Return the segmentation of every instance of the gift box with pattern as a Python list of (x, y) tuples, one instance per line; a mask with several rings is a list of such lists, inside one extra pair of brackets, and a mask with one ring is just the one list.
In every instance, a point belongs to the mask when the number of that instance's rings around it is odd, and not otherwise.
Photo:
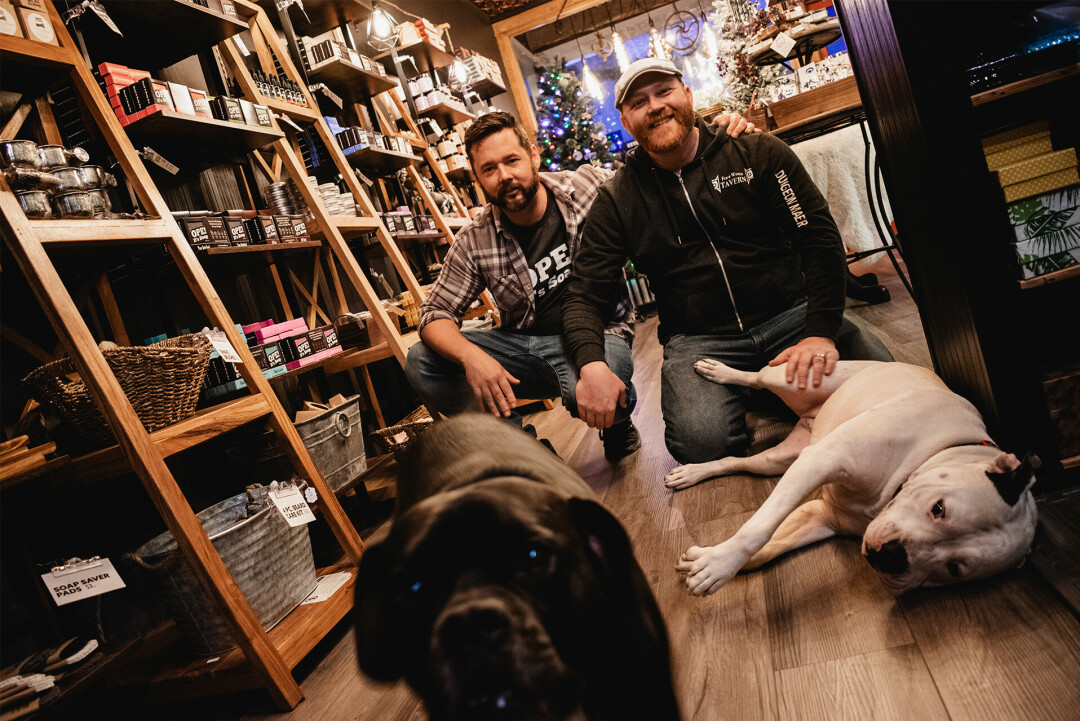
[(1050, 234), (1061, 234), (1068, 235), (1078, 233), (1077, 227), (1080, 223), (1080, 185), (1072, 185), (1012, 203), (1008, 207), (1008, 215), (1018, 243)]

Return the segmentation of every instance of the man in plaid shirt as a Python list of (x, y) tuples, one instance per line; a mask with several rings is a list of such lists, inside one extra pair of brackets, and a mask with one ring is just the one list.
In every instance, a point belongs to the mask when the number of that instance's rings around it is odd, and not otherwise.
[[(450, 416), (471, 409), (477, 401), (489, 412), (522, 425), (523, 419), (514, 409), (517, 398), (561, 398), (566, 408), (576, 416), (578, 372), (563, 340), (561, 302), (586, 217), (601, 184), (614, 172), (586, 164), (574, 171), (539, 173), (540, 155), (517, 120), (507, 112), (494, 112), (476, 119), (465, 134), (465, 148), (475, 175), (490, 202), (483, 212), (457, 234), (437, 278), (420, 310), (419, 330), (421, 341), (411, 348), (405, 370), (409, 382), (430, 410)], [(639, 434), (629, 418), (636, 401), (632, 378), (633, 307), (624, 286), (605, 327), (605, 358), (612, 371), (610, 401), (581, 420), (600, 430), (606, 458), (614, 463), (640, 447)], [(500, 314), (500, 328), (488, 330), (460, 330), (464, 314), (485, 289), (489, 290)], [(736, 136), (748, 127), (745, 120), (736, 117), (728, 132)]]

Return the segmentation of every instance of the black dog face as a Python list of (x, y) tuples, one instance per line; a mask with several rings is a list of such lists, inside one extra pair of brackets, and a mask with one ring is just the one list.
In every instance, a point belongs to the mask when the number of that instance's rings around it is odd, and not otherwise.
[(357, 586), (356, 621), (360, 667), (374, 678), (390, 680), (403, 676), (421, 696), (433, 721), (456, 719), (542, 721), (569, 719), (679, 718), (671, 686), (667, 639), (663, 623), (622, 526), (596, 502), (562, 496), (538, 480), (502, 475), (428, 497), (397, 516), (386, 542), (369, 549), (361, 561)]

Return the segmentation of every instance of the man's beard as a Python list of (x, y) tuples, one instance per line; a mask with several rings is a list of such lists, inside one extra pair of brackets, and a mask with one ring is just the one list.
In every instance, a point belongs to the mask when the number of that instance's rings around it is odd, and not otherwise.
[(636, 137), (640, 145), (647, 151), (655, 153), (667, 153), (678, 149), (689, 135), (695, 125), (695, 117), (693, 109), (688, 105), (684, 105), (673, 110), (671, 117), (676, 127), (672, 128), (670, 122), (658, 128), (649, 128), (654, 123), (665, 118), (664, 110), (649, 116), (639, 128), (641, 137)]
[[(494, 198), (488, 197), (493, 204), (505, 211), (516, 212), (528, 206), (538, 191), (539, 185), (538, 173), (534, 170), (528, 185), (523, 185), (515, 181), (511, 181), (500, 186)], [(513, 200), (507, 198), (515, 190), (522, 191), (520, 197)]]

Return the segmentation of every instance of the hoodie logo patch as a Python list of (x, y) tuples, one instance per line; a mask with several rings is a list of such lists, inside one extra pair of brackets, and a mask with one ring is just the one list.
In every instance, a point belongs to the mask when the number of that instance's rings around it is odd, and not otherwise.
[(718, 175), (712, 179), (711, 183), (715, 190), (719, 193), (725, 188), (741, 183), (748, 184), (753, 180), (754, 174), (752, 168), (746, 168), (742, 171), (739, 171), (728, 174), (722, 177)]

